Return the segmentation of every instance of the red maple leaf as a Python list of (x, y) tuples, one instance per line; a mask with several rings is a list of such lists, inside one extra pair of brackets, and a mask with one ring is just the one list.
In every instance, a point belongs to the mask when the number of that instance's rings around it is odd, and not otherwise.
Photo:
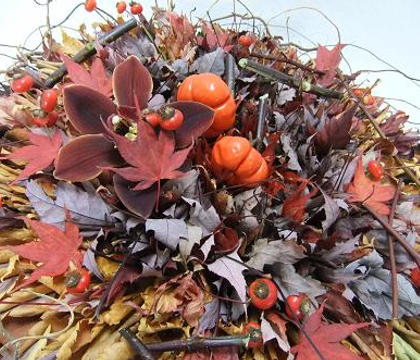
[(158, 194), (160, 191), (160, 179), (172, 179), (182, 177), (185, 173), (177, 169), (184, 163), (191, 149), (191, 146), (185, 149), (175, 152), (175, 140), (172, 132), (161, 130), (158, 136), (150, 125), (143, 121), (137, 121), (137, 138), (133, 141), (114, 133), (113, 136), (117, 144), (117, 147), (121, 155), (130, 166), (125, 168), (111, 168), (111, 170), (117, 173), (127, 180), (139, 183), (131, 190), (143, 190), (147, 189), (157, 181), (158, 183)]
[(312, 344), (305, 335), (301, 332), (300, 337), (300, 343), (291, 349), (291, 354), (298, 354), (296, 360), (320, 360), (319, 352), (325, 360), (363, 360), (363, 358), (357, 355), (341, 344), (340, 341), (345, 339), (352, 333), (360, 328), (368, 326), (368, 323), (348, 324), (329, 324), (321, 320), (325, 302), (315, 313), (310, 316), (304, 325), (304, 329), (306, 333), (311, 340)]
[(302, 221), (305, 213), (305, 206), (308, 201), (313, 195), (317, 193), (318, 189), (316, 188), (308, 194), (306, 196), (304, 193), (308, 183), (305, 181), (300, 185), (284, 200), (283, 207), (283, 216), (292, 220), (298, 221)]
[(32, 145), (25, 146), (16, 150), (12, 153), (2, 157), (0, 159), (18, 159), (27, 160), (28, 162), (23, 170), (15, 180), (11, 183), (12, 185), (22, 180), (27, 178), (33, 174), (46, 168), (52, 164), (55, 159), (62, 144), (62, 140), (60, 132), (56, 131), (52, 138), (47, 136), (29, 133), (28, 137)]
[(321, 45), (318, 47), (316, 59), (316, 70), (323, 71), (326, 73), (318, 78), (318, 83), (323, 86), (330, 86), (334, 80), (338, 66), (341, 61), (341, 50), (345, 45), (338, 43), (332, 50), (328, 50), (328, 48)]
[(395, 187), (388, 184), (382, 184), (379, 182), (375, 182), (366, 177), (362, 163), (362, 159), (360, 156), (354, 176), (353, 181), (347, 188), (347, 193), (350, 195), (348, 201), (352, 203), (359, 202), (369, 206), (381, 215), (387, 215), (390, 213), (390, 209), (385, 203), (392, 199), (395, 194)]
[(93, 61), (91, 67), (90, 72), (81, 65), (75, 62), (68, 57), (64, 55), (62, 57), (64, 63), (66, 67), (70, 78), (75, 84), (79, 84), (84, 85), (97, 91), (107, 96), (112, 96), (112, 78), (107, 76), (106, 71), (100, 58), (96, 57)]
[(36, 270), (32, 272), (31, 276), (15, 289), (18, 290), (36, 281), (42, 276), (59, 276), (66, 272), (70, 262), (73, 262), (76, 267), (80, 268), (82, 261), (82, 254), (78, 249), (82, 242), (82, 238), (79, 233), (77, 226), (70, 222), (66, 222), (65, 233), (55, 226), (26, 218), (22, 218), (28, 226), (32, 227), (39, 237), (39, 239), (26, 244), (14, 246), (6, 246), (1, 248), (10, 250), (29, 260), (43, 263)]

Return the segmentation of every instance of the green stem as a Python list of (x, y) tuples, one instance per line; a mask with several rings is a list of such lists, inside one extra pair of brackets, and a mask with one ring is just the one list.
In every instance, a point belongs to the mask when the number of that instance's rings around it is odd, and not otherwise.
[[(130, 20), (116, 27), (110, 31), (99, 38), (99, 43), (102, 45), (106, 45), (111, 43), (139, 25), (135, 19), (130, 19)], [(96, 50), (93, 43), (88, 43), (85, 47), (73, 56), (72, 60), (78, 63), (81, 63), (85, 61), (95, 54)], [(67, 74), (67, 69), (64, 64), (49, 76), (44, 83), (44, 87), (49, 88), (53, 87), (57, 83)]]

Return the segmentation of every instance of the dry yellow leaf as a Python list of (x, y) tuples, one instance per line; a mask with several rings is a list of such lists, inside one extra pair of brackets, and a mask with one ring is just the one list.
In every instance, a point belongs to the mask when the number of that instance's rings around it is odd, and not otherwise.
[(9, 260), (9, 262), (7, 268), (4, 268), (0, 269), (0, 281), (4, 281), (4, 279), (11, 276), (12, 275), (16, 275), (18, 272), (16, 268), (16, 263), (19, 257), (17, 256), (19, 255), (13, 255)]
[(106, 281), (110, 281), (113, 277), (115, 274), (119, 266), (119, 263), (111, 261), (105, 258), (101, 257), (97, 257), (96, 261), (97, 263), (98, 268), (101, 273)]
[[(29, 301), (37, 297), (36, 295), (29, 293), (25, 291), (19, 291), (12, 294), (7, 298), (8, 304), (0, 304), (0, 313), (2, 313), (14, 307), (16, 307), (16, 305), (11, 303), (19, 303)], [(50, 290), (43, 285), (39, 285), (39, 286), (32, 287), (28, 287), (28, 290), (31, 290), (38, 293), (47, 294)]]
[(84, 48), (84, 44), (81, 41), (74, 38), (70, 36), (63, 30), (61, 32), (63, 45), (62, 49), (64, 53), (70, 56), (73, 56), (82, 49)]
[(180, 316), (169, 316), (167, 317), (159, 317), (154, 319), (151, 317), (142, 317), (139, 322), (138, 328), (138, 332), (142, 335), (147, 334), (155, 334), (161, 331), (172, 330), (178, 329), (184, 332), (187, 337), (190, 329), (189, 325), (184, 327), (184, 319)]
[(112, 304), (109, 309), (105, 311), (101, 314), (99, 324), (105, 323), (109, 325), (116, 325), (120, 323), (129, 313), (134, 311), (134, 308), (130, 305), (126, 304), (126, 301), (130, 299), (133, 302), (138, 305), (141, 301), (141, 297), (137, 297), (136, 299), (131, 299), (131, 296), (129, 297), (125, 297), (116, 299)]
[(57, 276), (53, 277), (47, 276), (42, 276), (39, 280), (39, 282), (43, 284), (58, 294), (63, 294), (66, 288), (65, 277), (63, 276)]
[(76, 324), (76, 325), (64, 334), (60, 336), (57, 340), (62, 340), (63, 336), (64, 337), (64, 341), (59, 349), (57, 353), (57, 360), (68, 360), (71, 356), (73, 352), (72, 351), (72, 347), (75, 345), (80, 327), (79, 323)]
[(11, 257), (15, 256), (15, 253), (9, 250), (1, 250), (0, 253), (0, 264), (8, 263)]
[[(38, 340), (35, 345), (31, 348), (29, 355), (26, 358), (25, 356), (25, 360), (35, 360), (40, 358), (40, 354), (42, 350), (46, 345), (48, 340), (46, 339), (48, 338), (45, 338)], [(52, 328), (48, 327), (47, 328), (43, 334), (44, 336), (49, 334), (51, 329)]]
[[(49, 327), (51, 331), (51, 328), (47, 323), (41, 320), (32, 326), (28, 331), (27, 335), (32, 336), (38, 336), (44, 333), (44, 331)], [(31, 346), (37, 341), (33, 339), (29, 339), (24, 341), (20, 344), (20, 352), (22, 353), (31, 347)]]
[(47, 310), (48, 310), (48, 306), (44, 305), (19, 305), (9, 311), (8, 316), (17, 318), (26, 317), (31, 317), (42, 314)]
[(0, 246), (11, 245), (18, 245), (24, 242), (28, 242), (34, 239), (34, 235), (31, 230), (24, 228), (20, 228), (22, 229), (5, 229), (0, 231)]
[(122, 339), (121, 335), (113, 329), (109, 329), (102, 333), (88, 349), (83, 356), (81, 360), (127, 360), (134, 356), (134, 352), (126, 341)]

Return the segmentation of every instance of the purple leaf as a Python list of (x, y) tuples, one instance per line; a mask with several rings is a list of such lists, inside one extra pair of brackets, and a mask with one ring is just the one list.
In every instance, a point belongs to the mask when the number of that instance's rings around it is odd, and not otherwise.
[(209, 129), (213, 122), (214, 112), (210, 107), (196, 102), (190, 102), (187, 101), (183, 102), (176, 102), (168, 105), (179, 110), (184, 114), (184, 121), (181, 127), (175, 131), (175, 135), (177, 148), (185, 147), (189, 145), (196, 139)]
[(122, 160), (115, 148), (113, 143), (108, 140), (105, 136), (98, 134), (94, 135), (83, 135), (73, 140), (60, 149), (56, 163), (56, 168), (53, 175), (58, 179), (69, 181), (85, 181), (90, 180), (98, 176), (102, 171), (101, 167), (116, 166), (122, 164)]
[(218, 298), (214, 298), (211, 302), (206, 304), (205, 307), (205, 311), (204, 313), (201, 317), (199, 321), (198, 329), (197, 330), (198, 334), (200, 334), (207, 330), (215, 328), (216, 325), (219, 318), (219, 313), (220, 305), (219, 300)]
[(229, 255), (229, 257), (225, 256), (219, 258), (214, 262), (208, 265), (208, 269), (214, 273), (226, 279), (233, 287), (236, 291), (241, 301), (244, 302), (246, 301), (246, 293), (247, 286), (244, 275), (242, 273), (247, 267), (241, 264), (243, 263), (236, 251)]
[(169, 249), (174, 250), (177, 248), (180, 238), (188, 239), (188, 232), (187, 227), (185, 221), (177, 219), (147, 219), (145, 226), (146, 232), (150, 231), (154, 231), (154, 237), (160, 242), (169, 248)]
[(262, 271), (265, 265), (271, 265), (278, 262), (285, 264), (293, 264), (306, 257), (304, 253), (305, 248), (303, 246), (299, 245), (293, 240), (280, 240), (270, 241), (264, 237), (255, 242), (249, 255), (250, 258), (246, 265)]
[(106, 131), (102, 121), (106, 121), (108, 117), (116, 112), (116, 108), (112, 101), (106, 96), (90, 88), (83, 85), (69, 85), (63, 89), (63, 102), (66, 113), (74, 127), (82, 134), (94, 134), (103, 133)]
[(322, 227), (325, 232), (334, 224), (340, 214), (341, 211), (335, 200), (332, 198), (325, 192), (320, 188), (319, 188), (324, 198), (325, 204), (320, 208), (324, 210), (325, 214), (325, 220), (322, 221)]
[(95, 254), (91, 249), (96, 250), (98, 243), (98, 238), (104, 235), (102, 231), (98, 234), (98, 236), (90, 245), (90, 246), (84, 255), (83, 264), (87, 269), (102, 281), (104, 281), (104, 279), (99, 269), (96, 261)]
[(39, 216), (42, 222), (54, 225), (63, 230), (65, 229), (66, 217), (66, 210), (70, 213), (72, 221), (78, 225), (84, 236), (95, 236), (100, 228), (111, 225), (113, 220), (110, 216), (110, 209), (101, 197), (96, 193), (94, 188), (88, 182), (85, 186), (86, 191), (72, 184), (63, 182), (59, 182), (54, 192), (55, 199), (50, 198), (36, 181), (28, 181), (26, 188), (26, 195)]
[(129, 210), (135, 214), (145, 219), (149, 217), (152, 212), (154, 207), (156, 203), (157, 193), (157, 185), (156, 183), (147, 189), (146, 190), (138, 191), (131, 190), (135, 185), (135, 184), (124, 179), (116, 173), (113, 178), (114, 184), (114, 188), (117, 195), (120, 200), (124, 205)]
[(137, 103), (141, 110), (142, 109), (146, 108), (152, 92), (153, 86), (152, 79), (149, 72), (145, 66), (143, 66), (139, 59), (134, 56), (130, 56), (122, 63), (116, 66), (113, 77), (113, 85), (114, 93), (118, 106), (128, 106), (135, 107)]
[(315, 297), (324, 294), (326, 291), (319, 281), (315, 280), (310, 277), (304, 277), (298, 274), (294, 266), (290, 264), (285, 264), (277, 263), (272, 266), (272, 274), (275, 275), (275, 280), (276, 282), (282, 290), (285, 296), (302, 293), (306, 293), (310, 297)]
[(203, 235), (206, 236), (212, 233), (219, 225), (221, 221), (217, 212), (213, 206), (207, 207), (208, 208), (203, 207), (199, 201), (184, 197), (182, 199), (188, 204), (190, 205), (189, 218), (189, 222), (193, 225), (199, 226), (203, 231)]

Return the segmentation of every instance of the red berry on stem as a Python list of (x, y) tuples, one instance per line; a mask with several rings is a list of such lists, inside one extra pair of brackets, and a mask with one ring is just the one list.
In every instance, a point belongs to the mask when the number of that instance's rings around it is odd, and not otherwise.
[(86, 11), (91, 12), (95, 10), (97, 6), (97, 1), (95, 0), (86, 0), (84, 5), (86, 10)]
[(161, 121), (162, 123), (162, 118), (158, 113), (154, 112), (150, 112), (145, 114), (144, 113), (144, 118), (146, 122), (147, 122), (154, 128), (155, 128), (160, 125)]
[(182, 112), (180, 110), (172, 108), (173, 107), (165, 107), (161, 113), (161, 118), (160, 125), (162, 129), (167, 130), (175, 130), (179, 128), (182, 124), (184, 120), (184, 116)]
[(131, 3), (131, 5), (130, 10), (133, 15), (137, 15), (141, 14), (143, 10), (143, 6), (141, 4), (137, 3)]
[(277, 299), (277, 288), (274, 282), (269, 279), (264, 278), (260, 278), (251, 283), (249, 287), (249, 293), (250, 299), (253, 305), (257, 308), (263, 310), (271, 308), (276, 303)]
[(90, 284), (90, 275), (89, 271), (83, 268), (82, 269), (73, 271), (68, 275), (66, 280), (67, 290), (70, 293), (82, 293), (87, 290)]
[(19, 78), (12, 81), (11, 86), (12, 90), (16, 93), (23, 93), (29, 91), (32, 87), (34, 83), (34, 82), (33, 78), (29, 75), (28, 74), (24, 74), (23, 76)]
[(116, 4), (117, 11), (120, 15), (121, 14), (126, 10), (127, 5), (125, 1), (121, 1)]
[[(287, 297), (286, 302), (286, 312), (287, 316), (294, 320), (296, 315), (298, 320), (302, 320), (309, 312), (310, 308), (310, 304), (309, 299), (305, 294), (301, 294), (299, 295), (291, 295)], [(295, 316), (292, 315), (294, 314)]]
[(384, 170), (383, 168), (378, 161), (373, 160), (369, 162), (367, 168), (373, 179), (373, 180), (377, 181), (381, 180), (384, 175)]
[(41, 96), (41, 104), (40, 102), (41, 107), (45, 112), (49, 112), (53, 111), (57, 104), (58, 95), (56, 91), (52, 89), (50, 90), (46, 90)]
[(241, 35), (238, 40), (238, 43), (243, 46), (245, 47), (249, 47), (252, 43), (252, 38), (248, 35)]

